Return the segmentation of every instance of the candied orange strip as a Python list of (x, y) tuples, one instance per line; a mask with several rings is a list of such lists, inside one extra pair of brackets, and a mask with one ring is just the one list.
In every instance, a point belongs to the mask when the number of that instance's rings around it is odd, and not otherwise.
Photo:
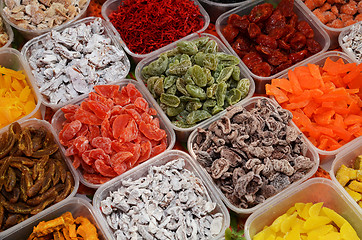
[(266, 93), (269, 95), (274, 95), (278, 102), (281, 103), (288, 101), (288, 97), (287, 96), (283, 91), (276, 87), (272, 85), (268, 84), (266, 84)]
[(272, 79), (272, 81), (271, 85), (275, 86), (276, 87), (291, 93), (292, 92), (293, 92), (291, 84), (288, 79), (283, 78), (281, 79)]
[(294, 94), (299, 95), (303, 93), (303, 91), (301, 87), (298, 79), (295, 73), (291, 70), (288, 71), (288, 76), (291, 83), (291, 88), (292, 86), (293, 92)]

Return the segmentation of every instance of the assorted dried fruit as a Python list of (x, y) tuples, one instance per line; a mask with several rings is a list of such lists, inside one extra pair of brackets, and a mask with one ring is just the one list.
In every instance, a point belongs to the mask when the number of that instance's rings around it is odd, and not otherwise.
[(359, 1), (349, 0), (302, 0), (305, 4), (314, 14), (322, 23), (329, 27), (334, 28), (341, 28), (349, 26), (362, 20), (362, 2)]
[(16, 71), (0, 66), (0, 128), (1, 128), (31, 113), (35, 108), (37, 103), (32, 88), (28, 83), (27, 78), (23, 73), (23, 71)]
[(182, 41), (177, 43), (177, 47), (173, 49), (161, 54), (160, 57), (143, 68), (141, 72), (148, 89), (172, 122), (176, 127), (186, 128), (191, 127), (204, 120), (209, 118), (222, 111), (227, 107), (235, 104), (248, 95), (250, 84), (250, 80), (246, 78), (242, 78), (239, 66), (238, 65), (240, 60), (236, 57), (222, 52), (218, 52), (218, 47), (216, 42), (208, 37), (202, 37), (189, 41)]
[(228, 23), (222, 30), (223, 35), (230, 44), (234, 50), (251, 72), (260, 77), (268, 77), (290, 67), (296, 63), (301, 61), (308, 57), (321, 51), (322, 47), (314, 38), (314, 32), (310, 25), (305, 20), (298, 20), (298, 16), (293, 11), (294, 0), (282, 0), (275, 9), (271, 3), (264, 3), (256, 6), (252, 9), (249, 15), (240, 16), (236, 14), (231, 14), (228, 19)]
[[(361, 63), (362, 61), (362, 17), (359, 23), (352, 26), (348, 32), (342, 39), (342, 46), (344, 46), (347, 50), (349, 52), (356, 58), (359, 63)], [(361, 12), (362, 14), (362, 9)]]
[(157, 113), (155, 109), (149, 107), (148, 103), (143, 97), (133, 84), (130, 83), (126, 86), (122, 87), (119, 92), (119, 85), (102, 85), (94, 86), (95, 92), (89, 93), (88, 97), (79, 105), (67, 105), (61, 109), (64, 113), (66, 120), (62, 129), (59, 134), (60, 141), (66, 148), (66, 156), (73, 156), (73, 165), (76, 169), (80, 169), (85, 180), (93, 184), (101, 184), (117, 176), (167, 149), (167, 136), (166, 131), (160, 128), (159, 118), (155, 117)]
[(74, 219), (70, 212), (66, 212), (59, 217), (48, 221), (43, 221), (33, 228), (33, 231), (27, 240), (50, 239), (60, 240), (63, 239), (69, 239), (98, 240), (97, 228), (90, 222), (88, 218), (80, 216)]
[(0, 16), (0, 47), (3, 47), (9, 40), (9, 35), (8, 35), (6, 27), (5, 27), (3, 19)]
[(0, 231), (3, 231), (15, 225), (40, 212), (46, 208), (65, 199), (72, 192), (74, 185), (74, 180), (72, 174), (68, 169), (60, 152), (51, 132), (42, 127), (38, 128), (28, 127), (22, 127), (16, 122), (11, 124), (7, 132), (1, 135), (0, 142)]
[(13, 23), (19, 27), (24, 29), (33, 30), (41, 30), (50, 28), (58, 26), (76, 17), (83, 9), (86, 6), (87, 0), (79, 0), (71, 1), (67, 0), (61, 1), (52, 1), (44, 0), (40, 1), (34, 0), (25, 1), (9, 0), (4, 0), (5, 5), (3, 11), (4, 15)]
[(327, 58), (322, 67), (314, 64), (310, 64), (298, 67), (288, 72), (288, 79), (273, 79), (271, 83), (266, 85), (266, 93), (275, 97), (283, 108), (291, 111), (293, 115), (293, 121), (315, 146), (322, 150), (331, 151), (339, 148), (345, 144), (358, 137), (362, 136), (362, 102), (361, 97), (362, 83), (361, 79), (362, 69), (362, 64), (350, 63), (344, 63), (341, 58), (335, 62)]
[(361, 208), (362, 206), (362, 155), (359, 155), (355, 160), (352, 168), (348, 167), (343, 164), (342, 165), (338, 170), (336, 174), (336, 178), (338, 182), (342, 185), (349, 195), (358, 203)]
[(268, 198), (280, 192), (294, 182), (304, 177), (316, 163), (307, 156), (308, 149), (302, 138), (302, 134), (289, 124), (293, 116), (289, 111), (275, 106), (266, 98), (257, 99), (255, 104), (247, 106), (235, 106), (228, 109), (227, 113), (218, 120), (212, 123), (205, 129), (199, 128), (197, 133), (192, 143), (192, 147), (198, 162), (203, 166), (226, 197), (236, 208), (250, 208), (262, 203)]
[(39, 88), (45, 99), (45, 101), (51, 104), (61, 104), (71, 100), (83, 94), (89, 93), (93, 88), (93, 86), (114, 82), (124, 78), (128, 74), (129, 68), (129, 62), (122, 48), (115, 44), (107, 34), (104, 21), (100, 18), (96, 18), (86, 24), (84, 22), (73, 27), (69, 27), (61, 31), (53, 31), (30, 46), (26, 54)]
[(292, 207), (284, 214), (275, 219), (271, 225), (267, 226), (253, 237), (253, 240), (282, 239), (288, 239), (292, 240), (297, 239), (308, 239), (329, 240), (333, 239), (350, 240), (360, 240), (356, 232), (349, 222), (344, 218), (332, 209), (323, 206), (324, 202), (320, 202), (316, 203), (297, 203)]
[(118, 190), (110, 192), (108, 197), (100, 202), (100, 208), (105, 217), (108, 224), (112, 230), (116, 239), (211, 239), (219, 234), (222, 228), (224, 216), (216, 210), (216, 203), (212, 201), (200, 178), (196, 177), (194, 173), (185, 168), (185, 160), (180, 158), (159, 166), (151, 166), (146, 176), (136, 179), (121, 180), (122, 184)]

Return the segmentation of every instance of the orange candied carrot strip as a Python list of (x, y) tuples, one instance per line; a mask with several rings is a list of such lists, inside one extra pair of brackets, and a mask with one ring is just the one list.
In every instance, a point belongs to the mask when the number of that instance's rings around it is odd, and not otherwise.
[[(361, 82), (362, 77), (362, 73), (361, 72), (358, 76), (358, 77), (355, 78), (348, 83), (348, 87), (352, 89), (354, 88), (358, 88), (361, 89), (362, 87), (362, 80)], [(361, 63), (360, 65), (362, 65)]]
[(349, 95), (346, 90), (345, 88), (338, 88), (334, 89), (328, 93), (324, 95), (317, 98), (315, 99), (319, 102), (330, 101), (336, 101), (347, 100), (349, 99)]
[(316, 126), (315, 127), (320, 133), (328, 136), (333, 137), (335, 136), (335, 134), (332, 129), (328, 128), (329, 127)]
[(291, 111), (293, 115), (293, 120), (296, 124), (298, 127), (302, 126), (306, 127), (311, 125), (311, 121), (302, 111), (294, 110), (296, 111)]
[(333, 61), (329, 58), (327, 58), (322, 69), (332, 75), (343, 75), (351, 71), (356, 68), (356, 63), (349, 63), (343, 64), (342, 61), (344, 60), (335, 62)]
[(279, 103), (287, 102), (289, 100), (286, 94), (280, 89), (272, 85), (268, 84), (266, 84), (266, 94), (271, 95), (273, 95)]
[(353, 81), (360, 76), (360, 74), (362, 70), (362, 66), (360, 63), (356, 68), (351, 71), (343, 77), (343, 82), (347, 84)]
[(332, 129), (333, 133), (338, 137), (341, 139), (342, 139), (347, 142), (349, 142), (353, 136), (353, 134), (352, 134), (346, 130), (342, 128), (337, 127), (333, 125), (330, 125), (329, 128)]
[(291, 84), (289, 80), (284, 78), (280, 78), (282, 79), (272, 79), (271, 85), (275, 86), (276, 87), (286, 91), (292, 93), (293, 91)]
[(293, 93), (297, 95), (299, 95), (303, 93), (303, 91), (301, 87), (298, 79), (295, 73), (291, 70), (289, 70), (288, 73), (289, 80), (291, 84), (292, 90), (293, 88)]
[(336, 102), (323, 102), (322, 105), (323, 108), (327, 108), (332, 109), (337, 113), (342, 114), (342, 115), (349, 114), (349, 111), (348, 106), (346, 101), (338, 101)]
[(286, 105), (286, 109), (290, 110), (303, 108), (311, 101), (308, 99), (303, 101), (287, 104)]
[(348, 115), (344, 120), (344, 123), (347, 125), (352, 125), (358, 123), (362, 124), (362, 116), (353, 114)]
[(346, 124), (345, 126), (344, 120), (342, 116), (343, 115), (337, 114), (339, 113), (335, 113), (334, 120), (333, 124), (335, 124), (333, 125), (342, 129), (346, 129)]
[(315, 113), (313, 117), (316, 123), (322, 125), (326, 125), (331, 124), (332, 120), (333, 115), (334, 117), (335, 112), (334, 110), (326, 108), (321, 107), (317, 109), (316, 109), (314, 113)]
[(289, 101), (292, 103), (297, 103), (302, 102), (308, 100), (312, 99), (311, 98), (311, 92), (308, 90), (306, 90), (305, 89), (304, 94), (296, 96), (291, 95), (289, 98)]
[(312, 101), (311, 101), (304, 107), (303, 111), (306, 116), (310, 118), (310, 116), (311, 118), (314, 112), (320, 105), (319, 103)]
[(318, 66), (314, 64), (309, 64), (307, 65), (311, 74), (315, 79), (319, 80), (319, 82), (320, 86), (324, 87), (324, 82), (322, 78), (319, 66)]
[(294, 69), (294, 71), (299, 81), (299, 83), (302, 89), (314, 89), (319, 87), (320, 85), (320, 84), (319, 80), (316, 80), (311, 74), (308, 67), (304, 66), (300, 66), (300, 67)]
[(353, 136), (357, 138), (358, 137), (362, 136), (362, 124), (358, 123), (357, 123), (353, 125), (350, 126), (350, 128), (349, 126), (347, 130), (351, 133), (353, 134)]

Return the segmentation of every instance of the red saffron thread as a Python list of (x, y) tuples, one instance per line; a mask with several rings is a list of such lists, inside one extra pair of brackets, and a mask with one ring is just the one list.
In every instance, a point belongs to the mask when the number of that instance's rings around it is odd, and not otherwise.
[(201, 29), (204, 25), (204, 21), (198, 5), (189, 0), (124, 0), (116, 11), (112, 12), (109, 16), (110, 21), (118, 31), (130, 51), (137, 54), (146, 54), (158, 49), (173, 42)]

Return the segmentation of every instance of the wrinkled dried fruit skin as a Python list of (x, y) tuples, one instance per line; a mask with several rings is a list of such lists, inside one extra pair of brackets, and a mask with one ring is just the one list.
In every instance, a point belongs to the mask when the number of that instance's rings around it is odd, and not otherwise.
[[(322, 47), (314, 38), (314, 32), (310, 25), (304, 20), (299, 21), (298, 17), (294, 11), (294, 0), (282, 0), (274, 10), (272, 5), (268, 3), (259, 4), (252, 9), (249, 15), (239, 16), (233, 14), (229, 16), (228, 23), (224, 28), (223, 35), (229, 42), (235, 52), (242, 60), (251, 72), (261, 77), (268, 77), (288, 68), (293, 64), (321, 51)], [(293, 59), (286, 59), (289, 55)]]
[[(74, 185), (74, 180), (72, 175), (66, 166), (63, 158), (58, 149), (58, 145), (55, 142), (51, 133), (43, 127), (39, 129), (31, 127), (22, 127), (16, 122), (9, 126), (8, 131), (1, 138), (5, 136), (10, 137), (14, 136), (19, 140), (13, 143), (9, 142), (5, 148), (11, 146), (10, 151), (0, 158), (0, 231), (3, 231), (12, 226), (19, 223), (29, 217), (38, 213), (47, 207), (56, 203), (56, 200), (61, 201), (67, 197), (73, 191)], [(67, 193), (63, 191), (65, 179), (61, 179), (60, 175), (54, 180), (55, 174), (63, 172), (68, 175), (69, 180)], [(61, 163), (64, 167), (58, 168), (56, 162)], [(16, 156), (9, 155), (16, 152)], [(21, 151), (13, 151), (14, 148)]]

